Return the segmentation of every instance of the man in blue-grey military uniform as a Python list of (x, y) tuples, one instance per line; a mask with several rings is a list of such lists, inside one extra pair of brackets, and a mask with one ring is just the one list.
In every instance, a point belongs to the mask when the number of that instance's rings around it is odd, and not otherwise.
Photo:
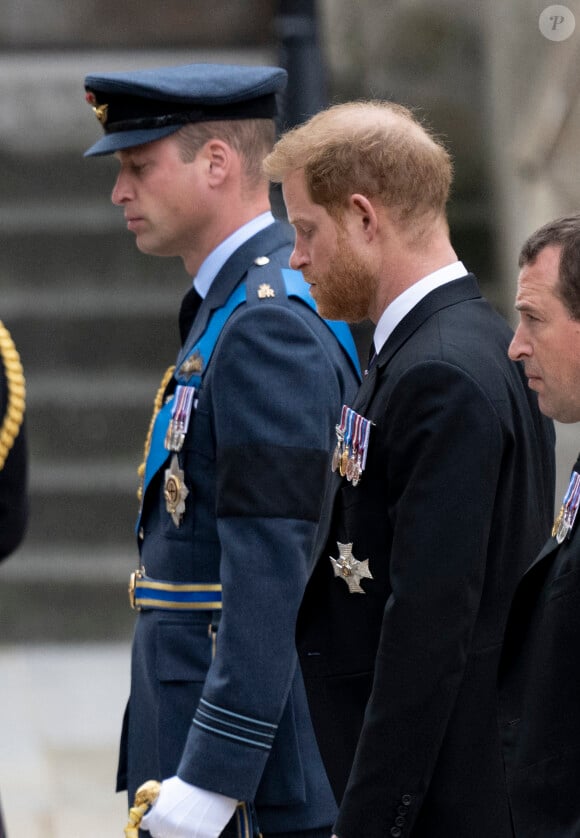
[[(301, 274), (287, 269), (292, 237), (289, 226), (273, 219), (262, 161), (273, 145), (276, 98), (286, 84), (286, 73), (280, 68), (202, 64), (86, 77), (87, 98), (106, 133), (86, 155), (116, 154), (120, 168), (111, 199), (120, 207), (142, 253), (180, 257), (194, 281), (180, 311), (181, 348), (174, 369), (166, 375), (159, 392), (147, 444), (138, 527), (140, 566), (132, 580), (132, 596), (138, 612), (133, 648), (131, 692), (123, 728), (117, 789), (128, 789), (130, 799), (145, 780), (162, 781), (157, 798), (139, 824), (153, 836), (174, 837), (231, 835), (328, 836), (336, 807), (315, 742), (294, 650), (294, 624), (306, 579), (337, 409), (352, 394), (358, 380), (356, 354), (347, 326), (320, 319)], [(131, 808), (135, 835), (144, 807)]]

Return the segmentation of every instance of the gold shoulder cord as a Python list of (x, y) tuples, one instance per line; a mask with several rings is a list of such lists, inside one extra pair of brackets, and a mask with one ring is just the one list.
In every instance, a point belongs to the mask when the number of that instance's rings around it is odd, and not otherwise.
[(0, 431), (0, 470), (4, 467), (6, 459), (21, 429), (25, 410), (25, 397), (26, 393), (24, 376), (19, 354), (6, 327), (0, 322), (0, 353), (4, 367), (7, 383), (7, 390), (8, 396), (7, 405)]
[(138, 501), (142, 502), (144, 480), (146, 463), (150, 448), (154, 425), (158, 413), (163, 405), (163, 396), (166, 388), (175, 370), (175, 366), (170, 366), (166, 371), (155, 397), (153, 411), (145, 443), (143, 461), (138, 469), (138, 474), (140, 482), (137, 493)]

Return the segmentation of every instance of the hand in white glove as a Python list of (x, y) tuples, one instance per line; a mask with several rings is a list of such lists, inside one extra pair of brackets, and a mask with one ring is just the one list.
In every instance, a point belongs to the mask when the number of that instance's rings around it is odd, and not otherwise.
[(175, 776), (163, 781), (157, 801), (142, 819), (140, 827), (144, 830), (148, 830), (154, 838), (217, 838), (233, 815), (238, 801), (215, 792), (204, 790), (183, 781), (179, 777)]

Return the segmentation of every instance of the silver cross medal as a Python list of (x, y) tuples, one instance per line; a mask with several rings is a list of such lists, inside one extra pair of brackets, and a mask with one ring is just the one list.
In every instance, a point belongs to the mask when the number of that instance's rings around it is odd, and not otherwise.
[(335, 576), (343, 579), (347, 585), (350, 593), (366, 593), (360, 583), (363, 578), (374, 579), (369, 568), (369, 560), (359, 561), (352, 555), (353, 543), (344, 544), (337, 542), (339, 553), (339, 560), (329, 556), (332, 564)]

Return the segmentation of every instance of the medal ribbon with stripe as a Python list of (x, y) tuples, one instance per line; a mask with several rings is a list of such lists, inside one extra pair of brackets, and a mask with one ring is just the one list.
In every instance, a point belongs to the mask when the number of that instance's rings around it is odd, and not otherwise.
[(560, 545), (570, 535), (576, 519), (580, 502), (580, 474), (573, 470), (568, 488), (564, 497), (562, 505), (553, 527), (552, 534)]
[(372, 422), (345, 405), (342, 406), (340, 423), (335, 428), (337, 439), (337, 444), (333, 454), (331, 467), (334, 472), (338, 471), (342, 477), (346, 477), (353, 486), (357, 485), (366, 466), (367, 456)]
[(171, 417), (166, 434), (164, 446), (167, 450), (176, 452), (181, 450), (188, 429), (196, 390), (194, 386), (177, 385), (174, 396), (171, 412)]

